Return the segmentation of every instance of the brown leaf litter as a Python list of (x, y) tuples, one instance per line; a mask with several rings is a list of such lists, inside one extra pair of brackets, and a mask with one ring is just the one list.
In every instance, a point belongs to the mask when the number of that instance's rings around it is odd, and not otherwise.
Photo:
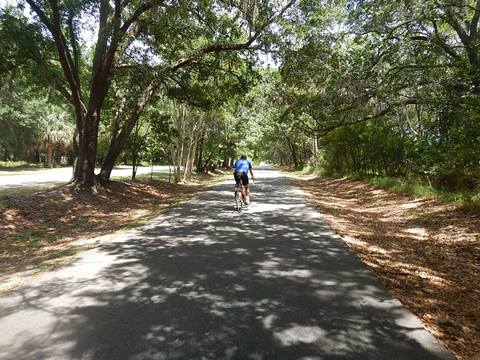
[(79, 192), (69, 185), (27, 196), (17, 195), (2, 198), (0, 212), (0, 274), (6, 275), (37, 266), (42, 265), (49, 260), (66, 255), (70, 255), (87, 247), (76, 244), (76, 240), (92, 238), (136, 225), (156, 215), (163, 209), (206, 189), (205, 185), (195, 185), (175, 184), (162, 181), (138, 181), (115, 182), (98, 192)]
[(306, 192), (313, 206), (318, 209), (329, 224), (346, 242), (385, 285), (390, 293), (421, 318), (426, 328), (440, 340), (458, 359), (467, 360), (480, 359), (480, 218), (477, 214), (467, 214), (453, 205), (395, 194), (371, 185), (342, 178), (318, 177), (291, 177), (289, 181)]

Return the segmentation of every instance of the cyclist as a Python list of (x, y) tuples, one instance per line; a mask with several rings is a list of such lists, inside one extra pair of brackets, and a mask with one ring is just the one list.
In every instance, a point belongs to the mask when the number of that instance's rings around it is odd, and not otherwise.
[(247, 160), (247, 155), (241, 155), (240, 159), (236, 160), (234, 167), (234, 178), (237, 186), (240, 187), (240, 184), (242, 184), (241, 190), (242, 198), (245, 199), (245, 204), (249, 206), (250, 198), (249, 199), (250, 192), (248, 174), (249, 171), (253, 182), (254, 178), (253, 171), (253, 166), (250, 160)]

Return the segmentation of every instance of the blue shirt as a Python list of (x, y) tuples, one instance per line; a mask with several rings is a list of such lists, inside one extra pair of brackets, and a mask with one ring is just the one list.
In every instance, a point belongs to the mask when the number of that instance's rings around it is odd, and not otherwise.
[(234, 172), (237, 173), (248, 173), (249, 170), (253, 168), (252, 163), (248, 160), (247, 160), (240, 159), (235, 162), (235, 168)]

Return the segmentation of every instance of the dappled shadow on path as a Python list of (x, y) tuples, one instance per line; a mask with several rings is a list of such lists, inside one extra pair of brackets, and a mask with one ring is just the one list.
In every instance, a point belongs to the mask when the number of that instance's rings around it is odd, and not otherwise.
[(22, 315), (33, 323), (0, 338), (1, 359), (32, 359), (50, 357), (85, 359), (431, 359), (450, 358), (440, 347), (431, 347), (431, 336), (422, 330), (420, 322), (387, 295), (385, 290), (347, 249), (342, 242), (307, 205), (299, 193), (264, 172), (261, 182), (255, 185), (254, 202), (246, 212), (234, 212), (232, 185), (225, 184), (176, 208), (145, 226), (105, 245), (66, 267), (53, 277), (43, 279), (34, 286), (17, 290), (0, 303), (1, 327), (10, 326)]

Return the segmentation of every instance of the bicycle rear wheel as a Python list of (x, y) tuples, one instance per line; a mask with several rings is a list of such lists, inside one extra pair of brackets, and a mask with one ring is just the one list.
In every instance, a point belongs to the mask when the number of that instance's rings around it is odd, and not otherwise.
[(240, 196), (241, 196), (239, 191), (237, 189), (234, 194), (235, 200), (235, 207), (236, 211), (240, 212), (241, 210), (242, 204), (242, 200), (241, 202)]

